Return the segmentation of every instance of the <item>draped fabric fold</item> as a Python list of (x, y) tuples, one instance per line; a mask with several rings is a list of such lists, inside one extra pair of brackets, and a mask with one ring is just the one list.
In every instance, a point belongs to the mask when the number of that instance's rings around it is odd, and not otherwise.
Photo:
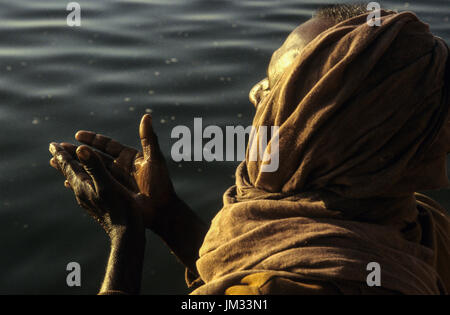
[(446, 293), (450, 288), (449, 278), (450, 222), (444, 211), (430, 199), (415, 192), (448, 187), (446, 156), (450, 149), (448, 48), (443, 40), (431, 34), (427, 25), (410, 12), (397, 13), (382, 11), (381, 26), (368, 26), (366, 14), (342, 22), (322, 33), (306, 46), (272, 89), (258, 104), (253, 124), (256, 130), (262, 126), (279, 126), (279, 169), (274, 172), (262, 172), (263, 162), (249, 160), (249, 153), (236, 172), (236, 184), (224, 194), (224, 207), (216, 216), (201, 248), (197, 267), (204, 284), (192, 293), (197, 294), (223, 294), (230, 286), (240, 283), (245, 276), (265, 272), (299, 283), (331, 283), (342, 293), (354, 292), (349, 287), (367, 289), (367, 264), (377, 262), (381, 268), (382, 288), (389, 292), (408, 294), (429, 294)]

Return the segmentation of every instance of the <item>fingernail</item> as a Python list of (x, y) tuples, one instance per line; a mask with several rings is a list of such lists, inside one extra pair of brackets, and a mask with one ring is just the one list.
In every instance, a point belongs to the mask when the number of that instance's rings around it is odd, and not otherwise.
[(55, 154), (56, 150), (55, 145), (57, 143), (52, 142), (51, 144), (50, 142), (49, 149), (50, 153)]
[(89, 159), (90, 157), (90, 152), (86, 149), (80, 148), (82, 149), (78, 149), (77, 152), (78, 157), (85, 161)]

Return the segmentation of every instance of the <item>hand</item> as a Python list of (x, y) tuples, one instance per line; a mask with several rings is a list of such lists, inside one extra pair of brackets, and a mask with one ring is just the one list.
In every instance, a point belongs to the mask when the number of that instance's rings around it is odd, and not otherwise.
[[(77, 131), (75, 138), (80, 142), (89, 145), (97, 149), (111, 175), (119, 182), (130, 190), (137, 194), (138, 207), (142, 214), (145, 226), (154, 230), (156, 228), (161, 217), (166, 217), (170, 215), (168, 211), (173, 208), (171, 205), (178, 202), (169, 174), (164, 157), (159, 147), (157, 137), (152, 128), (152, 117), (147, 114), (142, 117), (139, 130), (141, 142), (142, 152), (121, 144), (115, 140), (93, 132), (87, 131)], [(64, 148), (70, 152), (74, 152), (77, 148), (73, 145), (67, 144), (62, 144)]]
[(103, 228), (112, 241), (116, 240), (131, 230), (133, 234), (145, 238), (142, 215), (137, 209), (136, 194), (125, 187), (112, 177), (110, 173), (105, 167), (99, 155), (90, 148), (86, 146), (80, 146), (76, 151), (76, 155), (81, 164), (68, 152), (60, 145), (56, 143), (51, 143), (49, 149), (53, 157), (50, 162), (51, 165), (61, 171), (66, 178), (65, 185), (71, 188), (75, 194), (78, 204), (85, 208), (88, 212)]
[[(151, 229), (162, 238), (175, 254), (192, 272), (196, 272), (195, 263), (198, 257), (198, 252), (208, 228), (196, 214), (181, 200), (176, 195), (171, 182), (166, 164), (158, 144), (156, 135), (154, 134), (150, 115), (144, 115), (141, 121), (139, 132), (142, 146), (142, 152), (123, 145), (116, 141), (102, 135), (87, 131), (78, 131), (75, 137), (79, 141), (100, 151), (95, 151), (97, 157), (101, 158), (103, 165), (109, 173), (110, 181), (121, 184), (124, 189), (125, 187), (130, 194), (121, 194), (128, 196), (132, 193), (136, 194), (131, 198), (127, 197), (120, 199), (122, 203), (130, 203), (142, 216), (144, 226)], [(75, 162), (79, 158), (76, 152), (81, 149), (70, 143), (60, 143), (59, 147), (64, 150), (66, 159), (72, 158)], [(65, 183), (67, 188), (73, 185), (68, 179)], [(50, 165), (57, 167), (56, 160), (52, 159)], [(77, 163), (73, 163), (75, 168)]]

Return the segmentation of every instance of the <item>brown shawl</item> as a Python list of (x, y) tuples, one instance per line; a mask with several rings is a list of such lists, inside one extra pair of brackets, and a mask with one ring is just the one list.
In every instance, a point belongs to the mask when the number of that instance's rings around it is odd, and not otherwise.
[(450, 150), (448, 77), (446, 81), (448, 49), (443, 40), (431, 34), (428, 27), (411, 12), (396, 13), (383, 12), (380, 27), (366, 24), (367, 14), (347, 20), (325, 31), (308, 44), (257, 108), (252, 126), (279, 126), (279, 152), (280, 166), (276, 172), (261, 172), (262, 161), (252, 162), (248, 157), (236, 170), (236, 184), (224, 194), (224, 207), (216, 216), (201, 248), (197, 267), (204, 284), (193, 294), (220, 294), (247, 275), (265, 270), (296, 281), (311, 280), (336, 284), (345, 294), (344, 283), (366, 286), (367, 264), (374, 261), (380, 263), (382, 288), (404, 294), (435, 294), (450, 291), (449, 262), (450, 221), (439, 206), (426, 197), (414, 192), (449, 186), (446, 170), (446, 155)]

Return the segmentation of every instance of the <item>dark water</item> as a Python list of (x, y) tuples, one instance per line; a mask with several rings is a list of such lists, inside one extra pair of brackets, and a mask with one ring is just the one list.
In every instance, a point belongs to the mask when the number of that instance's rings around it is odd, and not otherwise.
[[(248, 91), (254, 83), (264, 77), (271, 52), (278, 47), (293, 28), (310, 17), (314, 9), (325, 1), (202, 0), (78, 1), (82, 9), (82, 27), (74, 28), (66, 26), (66, 1), (0, 0), (0, 162), (0, 293), (97, 293), (108, 254), (108, 242), (102, 231), (76, 204), (72, 194), (63, 187), (63, 178), (48, 166), (48, 143), (52, 141), (72, 141), (74, 132), (79, 129), (95, 130), (131, 145), (138, 146), (138, 123), (142, 114), (151, 108), (163, 150), (169, 158), (171, 144), (170, 131), (177, 124), (192, 126), (194, 117), (202, 117), (204, 125), (251, 125), (253, 110), (247, 99)], [(234, 182), (233, 175), (237, 162), (192, 162), (176, 163), (169, 160), (169, 166), (178, 193), (208, 222), (220, 208), (222, 192)], [(187, 293), (184, 282), (183, 269), (160, 241), (149, 232), (142, 292), (161, 294)], [(424, 21), (428, 22), (435, 33), (450, 42), (450, 4), (448, 0), (418, 1), (381, 1), (383, 7), (414, 10)], [(73, 260), (82, 265), (82, 288), (66, 287), (66, 264)], [(440, 202), (450, 209), (450, 194), (447, 190), (431, 194)]]

